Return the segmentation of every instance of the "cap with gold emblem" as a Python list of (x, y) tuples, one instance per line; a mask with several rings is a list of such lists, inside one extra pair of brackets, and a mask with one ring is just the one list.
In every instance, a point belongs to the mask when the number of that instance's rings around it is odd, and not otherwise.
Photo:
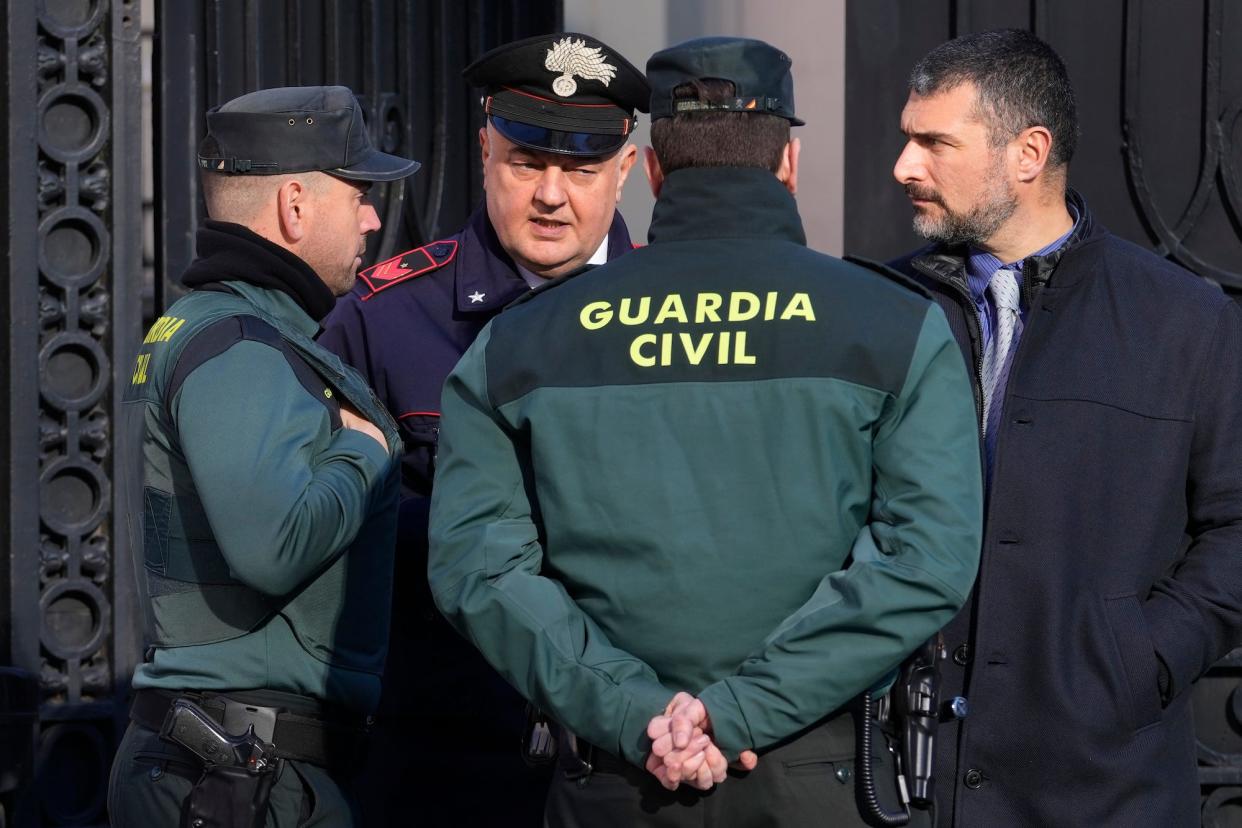
[(576, 156), (596, 156), (609, 154), (622, 146), (636, 125), (635, 110), (646, 113), (651, 93), (643, 73), (609, 46), (590, 36), (574, 33), (560, 33), (535, 37), (500, 46), (479, 58), (462, 72), (468, 82), (485, 90), (482, 103), (493, 127), (512, 142), (536, 150)]

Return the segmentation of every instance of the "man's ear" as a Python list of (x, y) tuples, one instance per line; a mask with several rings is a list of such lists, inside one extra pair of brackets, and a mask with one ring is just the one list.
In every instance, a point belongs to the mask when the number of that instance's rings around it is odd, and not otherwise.
[(619, 203), (621, 199), (623, 187), (627, 179), (629, 173), (637, 158), (637, 148), (632, 144), (627, 143), (619, 153), (620, 157), (618, 160), (619, 166), (619, 174), (616, 189), (616, 201)]
[(486, 178), (486, 172), (487, 162), (490, 155), (491, 151), (487, 127), (485, 126), (479, 129), (480, 158), (483, 169), (484, 175)]
[(1045, 126), (1032, 126), (1023, 131), (1009, 144), (1017, 153), (1017, 177), (1020, 182), (1029, 183), (1037, 179), (1046, 168), (1053, 141), (1050, 131)]
[(792, 195), (796, 195), (800, 152), (800, 138), (794, 137), (787, 144), (783, 151), (781, 162), (775, 176), (783, 183)]
[(644, 148), (644, 167), (651, 191), (654, 197), (658, 199), (665, 176), (659, 160), (653, 148), (648, 146)]
[(281, 236), (288, 244), (294, 244), (304, 239), (308, 231), (307, 221), (310, 214), (310, 191), (304, 183), (295, 178), (282, 184), (276, 192), (277, 204), (277, 218)]

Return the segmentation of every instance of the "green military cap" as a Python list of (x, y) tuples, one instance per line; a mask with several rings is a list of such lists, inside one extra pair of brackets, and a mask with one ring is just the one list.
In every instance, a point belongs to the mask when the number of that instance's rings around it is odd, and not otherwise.
[[(760, 40), (735, 37), (705, 37), (684, 42), (654, 54), (647, 63), (647, 79), (652, 91), (650, 113), (652, 120), (695, 111), (732, 111), (771, 114), (786, 118), (793, 126), (805, 123), (794, 115), (793, 79), (791, 73), (792, 61), (784, 52)], [(673, 91), (680, 85), (709, 79), (730, 81), (735, 85), (735, 98), (722, 102), (706, 102), (696, 99), (674, 99)]]
[(382, 152), (373, 145), (355, 95), (345, 86), (277, 87), (248, 93), (206, 112), (208, 133), (200, 145), (198, 160), (201, 168), (229, 174), (270, 175), (320, 170), (341, 178), (366, 181), (394, 181), (408, 176), (420, 167), (419, 162)]

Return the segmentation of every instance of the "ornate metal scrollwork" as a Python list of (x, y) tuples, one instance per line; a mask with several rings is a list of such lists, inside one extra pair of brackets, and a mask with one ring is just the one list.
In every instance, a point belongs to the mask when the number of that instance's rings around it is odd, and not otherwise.
[(476, 53), (499, 42), (557, 28), (560, 4), (525, 0), (509, 4), (376, 2), (367, 4), (251, 3), (240, 17), (232, 0), (155, 3), (161, 36), (156, 43), (155, 148), (148, 148), (141, 129), (140, 0), (0, 0), (7, 13), (7, 101), (15, 113), (9, 146), (10, 229), (11, 254), (0, 270), (10, 280), (10, 347), (23, 373), (9, 383), (14, 434), (8, 484), (16, 539), (8, 549), (13, 577), (0, 580), (0, 602), (12, 597), (13, 662), (40, 700), (35, 785), (24, 785), (32, 824), (102, 824), (108, 763), (125, 719), (126, 687), (140, 652), (131, 543), (119, 513), (136, 483), (121, 471), (119, 389), (128, 383), (143, 310), (140, 152), (154, 152), (159, 210), (155, 226), (159, 275), (147, 298), (147, 310), (164, 308), (171, 284), (191, 258), (198, 203), (193, 156), (205, 107), (264, 84), (342, 83), (358, 91), (375, 137), (386, 149), (416, 156), (426, 164), (421, 180), (375, 188), (386, 228), (372, 256), (445, 232), (465, 218), (479, 188), (471, 124), (478, 109), (459, 106), (460, 67)]
[[(1229, 288), (1242, 289), (1242, 270), (1211, 262), (1201, 250), (1193, 249), (1191, 237), (1218, 198), (1234, 234), (1242, 238), (1242, 193), (1239, 189), (1234, 140), (1242, 110), (1242, 96), (1223, 105), (1222, 50), (1224, 38), (1224, 10), (1222, 0), (1203, 0), (1202, 82), (1199, 163), (1193, 191), (1174, 222), (1170, 222), (1171, 211), (1162, 210), (1150, 182), (1155, 179), (1144, 139), (1143, 71), (1153, 69), (1143, 58), (1145, 7), (1143, 0), (1128, 0), (1125, 5), (1125, 69), (1123, 134), (1127, 176), (1137, 211), (1156, 245), (1157, 252)], [(1202, 816), (1204, 826), (1237, 825), (1242, 819), (1242, 649), (1216, 664), (1194, 687), (1193, 705), (1201, 783), (1204, 793)]]
[[(116, 329), (117, 318), (128, 318), (118, 304), (135, 292), (127, 285), (136, 275), (118, 271), (114, 239), (142, 227), (132, 195), (117, 205), (118, 180), (135, 177), (136, 123), (137, 0), (37, 0), (33, 77), (35, 84), (34, 135), (37, 145), (33, 226), (36, 256), (24, 278), (37, 281), (37, 341), (38, 461), (36, 485), (39, 527), (37, 628), (42, 728), (39, 738), (35, 791), (44, 824), (86, 824), (103, 820), (107, 773), (115, 736), (117, 687), (113, 667), (115, 579), (113, 553), (114, 357), (120, 341), (133, 333)], [(81, 773), (84, 767), (98, 768), (99, 773)]]
[[(1201, 141), (1198, 173), (1191, 196), (1172, 224), (1168, 218), (1175, 213), (1161, 209), (1150, 183), (1149, 165), (1153, 162), (1144, 143), (1143, 71), (1152, 69), (1144, 60), (1144, 27), (1144, 0), (1127, 0), (1124, 11), (1125, 67), (1123, 137), (1127, 177), (1139, 215), (1155, 243), (1155, 250), (1193, 271), (1231, 288), (1242, 289), (1242, 271), (1208, 261), (1202, 251), (1194, 250), (1190, 238), (1215, 200), (1219, 198), (1236, 234), (1242, 238), (1242, 206), (1234, 163), (1233, 136), (1242, 107), (1242, 96), (1222, 108), (1222, 44), (1224, 37), (1224, 12), (1222, 0), (1203, 0), (1204, 17), (1201, 110)], [(1155, 37), (1167, 37), (1162, 31)]]
[(1242, 819), (1242, 649), (1231, 654), (1212, 668), (1195, 686), (1192, 704), (1195, 722), (1197, 749), (1200, 768), (1200, 781), (1204, 791), (1202, 810), (1204, 826), (1236, 826)]

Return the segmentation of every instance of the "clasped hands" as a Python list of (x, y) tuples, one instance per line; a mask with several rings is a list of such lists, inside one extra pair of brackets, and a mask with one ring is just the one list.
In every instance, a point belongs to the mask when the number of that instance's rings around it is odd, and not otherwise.
[[(645, 766), (667, 790), (675, 790), (682, 782), (704, 791), (726, 780), (729, 763), (712, 739), (711, 723), (706, 708), (700, 700), (685, 692), (679, 692), (671, 700), (663, 713), (652, 718), (647, 729), (647, 735), (652, 741), (652, 749)], [(744, 750), (732, 767), (748, 771), (757, 766), (757, 756), (753, 751)]]

